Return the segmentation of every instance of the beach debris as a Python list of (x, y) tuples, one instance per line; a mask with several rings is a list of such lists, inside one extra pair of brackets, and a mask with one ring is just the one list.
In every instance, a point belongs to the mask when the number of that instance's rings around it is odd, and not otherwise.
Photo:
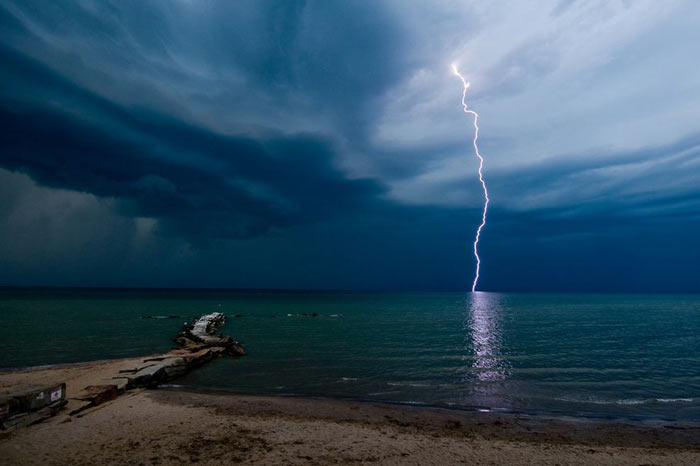
[(84, 388), (83, 393), (78, 399), (86, 401), (94, 402), (95, 405), (116, 399), (120, 393), (119, 388), (117, 384), (103, 384), (99, 385), (91, 385)]
[(105, 380), (102, 384), (85, 387), (75, 399), (84, 402), (69, 414), (76, 415), (88, 409), (114, 399), (126, 391), (137, 388), (154, 388), (188, 372), (215, 358), (225, 355), (241, 356), (246, 354), (245, 350), (239, 343), (229, 336), (218, 334), (216, 330), (225, 324), (226, 318), (223, 313), (216, 312), (202, 316), (190, 323), (185, 323), (182, 330), (175, 339), (180, 347), (162, 355), (146, 358), (138, 365), (121, 369), (113, 378)]
[(0, 429), (7, 432), (20, 426), (34, 424), (54, 415), (67, 403), (65, 395), (66, 391), (65, 383), (37, 386), (29, 386), (17, 391), (0, 395)]

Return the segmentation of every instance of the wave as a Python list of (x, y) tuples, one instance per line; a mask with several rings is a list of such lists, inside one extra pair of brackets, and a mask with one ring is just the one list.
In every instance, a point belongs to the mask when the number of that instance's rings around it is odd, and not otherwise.
[(429, 387), (434, 386), (430, 384), (420, 383), (400, 382), (387, 382), (387, 385), (394, 386), (400, 386), (421, 387)]
[(582, 399), (560, 398), (554, 398), (557, 400), (572, 403), (587, 403), (603, 405), (610, 405), (614, 404), (621, 405), (637, 405), (659, 403), (688, 403), (696, 401), (694, 398), (659, 398), (637, 399), (602, 400), (592, 399)]

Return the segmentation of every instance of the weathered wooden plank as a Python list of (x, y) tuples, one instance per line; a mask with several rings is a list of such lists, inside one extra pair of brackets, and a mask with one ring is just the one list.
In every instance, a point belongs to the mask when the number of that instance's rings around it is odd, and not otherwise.
[(115, 384), (104, 384), (100, 385), (92, 385), (85, 387), (81, 393), (75, 398), (85, 401), (90, 401), (97, 405), (117, 398), (120, 393), (118, 386)]
[(129, 379), (125, 377), (116, 376), (112, 378), (104, 380), (104, 384), (116, 385), (117, 389), (119, 393), (123, 393), (128, 387)]
[(141, 387), (154, 387), (165, 379), (165, 374), (164, 370), (165, 366), (161, 364), (151, 365), (140, 370), (132, 374), (124, 374), (129, 381), (128, 388)]
[(18, 427), (33, 424), (41, 421), (55, 415), (66, 403), (66, 399), (61, 399), (42, 408), (36, 411), (29, 412), (25, 412), (4, 420), (0, 423), (0, 427), (2, 430), (9, 431), (13, 430)]
[(0, 398), (0, 428), (4, 429), (8, 429), (18, 425), (24, 425), (55, 414), (55, 410), (66, 404), (65, 395), (65, 383), (56, 384), (41, 386), (29, 386), (19, 391), (3, 394)]

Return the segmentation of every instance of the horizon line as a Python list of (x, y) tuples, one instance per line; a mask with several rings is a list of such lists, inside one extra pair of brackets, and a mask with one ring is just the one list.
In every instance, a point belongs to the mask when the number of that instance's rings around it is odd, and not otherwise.
[(163, 286), (125, 286), (103, 285), (0, 285), (0, 291), (17, 289), (34, 290), (75, 290), (98, 291), (171, 291), (234, 292), (303, 293), (435, 293), (493, 293), (516, 294), (619, 294), (654, 295), (683, 294), (695, 295), (700, 294), (700, 290), (696, 291), (661, 291), (617, 290), (613, 291), (597, 290), (484, 290), (472, 291), (468, 289), (429, 289), (407, 288), (255, 288), (233, 287)]

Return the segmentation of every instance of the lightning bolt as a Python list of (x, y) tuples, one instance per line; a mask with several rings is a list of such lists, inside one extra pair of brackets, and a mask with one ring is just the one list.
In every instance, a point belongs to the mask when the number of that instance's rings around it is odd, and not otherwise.
[(465, 113), (473, 115), (474, 118), (473, 123), (475, 130), (473, 140), (473, 145), (475, 154), (479, 161), (478, 171), (478, 175), (484, 194), (484, 201), (482, 213), (482, 219), (480, 225), (478, 226), (473, 244), (473, 252), (476, 259), (476, 270), (474, 279), (472, 285), (472, 292), (476, 292), (476, 288), (479, 278), (481, 261), (478, 252), (478, 246), (482, 230), (485, 226), (488, 207), (490, 201), (486, 183), (483, 176), (483, 168), (484, 160), (480, 152), (477, 144), (479, 131), (478, 120), (478, 114), (476, 111), (469, 109), (466, 100), (467, 91), (470, 84), (459, 71), (456, 64), (451, 65), (454, 74), (462, 80), (463, 88), (461, 104)]

